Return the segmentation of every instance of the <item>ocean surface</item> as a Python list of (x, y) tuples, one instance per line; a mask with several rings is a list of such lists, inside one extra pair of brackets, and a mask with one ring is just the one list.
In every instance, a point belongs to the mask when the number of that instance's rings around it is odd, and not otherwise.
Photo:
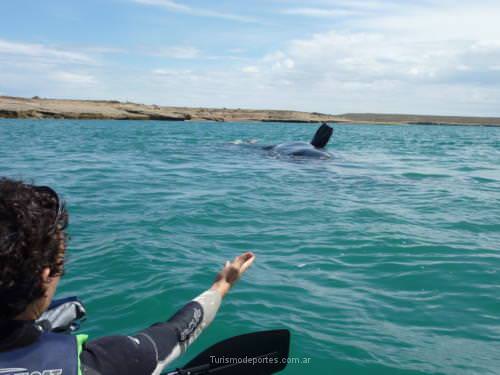
[(224, 261), (250, 249), (258, 256), (253, 266), (226, 299), (214, 323), (173, 367), (179, 366), (206, 347), (229, 336), (265, 329), (288, 328), (292, 334), (291, 355), (304, 363), (289, 365), (285, 374), (500, 374), (500, 128), (473, 127), (337, 125), (329, 149), (332, 160), (295, 160), (273, 156), (257, 147), (289, 140), (310, 140), (317, 126), (304, 124), (93, 121), (51, 120), (1, 120), (0, 125), (0, 175), (21, 178), (54, 187), (66, 199), (70, 212), (69, 262), (58, 295), (78, 294), (87, 305), (89, 316), (81, 329), (94, 337), (131, 332), (167, 318), (191, 298), (208, 288)]

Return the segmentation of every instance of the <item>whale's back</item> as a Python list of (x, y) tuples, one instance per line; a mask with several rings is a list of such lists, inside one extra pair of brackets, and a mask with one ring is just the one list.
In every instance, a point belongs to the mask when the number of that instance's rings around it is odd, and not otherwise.
[(278, 154), (282, 155), (302, 157), (323, 158), (330, 158), (331, 156), (329, 153), (322, 149), (316, 148), (309, 143), (305, 142), (288, 142), (286, 143), (278, 144), (272, 148), (272, 151)]

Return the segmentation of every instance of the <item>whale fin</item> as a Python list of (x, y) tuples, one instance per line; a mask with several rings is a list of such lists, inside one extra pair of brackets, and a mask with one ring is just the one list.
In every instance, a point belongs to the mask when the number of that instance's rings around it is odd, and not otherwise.
[(311, 142), (310, 143), (316, 148), (324, 148), (328, 143), (333, 132), (333, 130), (330, 126), (325, 123), (323, 123), (317, 130)]

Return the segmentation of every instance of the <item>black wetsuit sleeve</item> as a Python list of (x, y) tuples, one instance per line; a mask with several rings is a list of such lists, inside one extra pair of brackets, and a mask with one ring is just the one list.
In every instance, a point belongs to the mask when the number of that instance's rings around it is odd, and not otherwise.
[(82, 373), (86, 375), (100, 374), (105, 375), (132, 375), (159, 374), (170, 363), (185, 351), (188, 347), (213, 320), (221, 302), (221, 297), (219, 293), (212, 290), (208, 290), (187, 304), (166, 322), (154, 324), (148, 328), (130, 336), (107, 336), (88, 342), (84, 347), (80, 357)]

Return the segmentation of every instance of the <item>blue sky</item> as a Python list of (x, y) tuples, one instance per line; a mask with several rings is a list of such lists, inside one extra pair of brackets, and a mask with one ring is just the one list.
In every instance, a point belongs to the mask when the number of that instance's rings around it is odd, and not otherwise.
[(331, 113), (368, 112), (500, 116), (500, 5), (498, 1), (432, 0), (410, 1), (376, 0), (260, 0), (253, 1), (202, 0), (44, 0), (17, 0), (0, 2), (0, 95), (95, 99), (112, 99), (169, 105), (217, 107), (290, 109)]

